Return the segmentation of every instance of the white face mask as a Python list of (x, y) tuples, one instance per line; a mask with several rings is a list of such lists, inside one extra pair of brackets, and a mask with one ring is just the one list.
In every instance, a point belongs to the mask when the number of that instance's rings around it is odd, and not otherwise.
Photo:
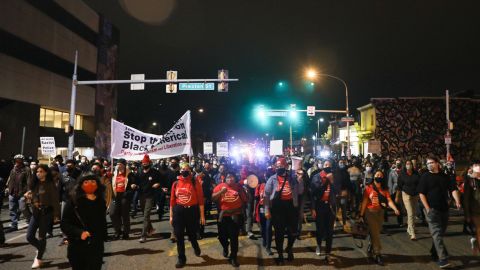
[(480, 166), (476, 165), (478, 166), (473, 166), (472, 171), (475, 173), (480, 173)]
[(373, 167), (367, 167), (365, 168), (367, 173), (371, 172), (372, 168)]

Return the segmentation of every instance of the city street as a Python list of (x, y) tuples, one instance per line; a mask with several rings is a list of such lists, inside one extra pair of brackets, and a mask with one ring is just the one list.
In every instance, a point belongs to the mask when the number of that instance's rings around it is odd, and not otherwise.
[[(370, 264), (366, 258), (366, 248), (360, 249), (355, 246), (352, 238), (348, 235), (341, 233), (336, 234), (333, 245), (335, 265), (327, 268), (350, 269), (438, 269), (436, 263), (431, 261), (429, 253), (431, 239), (427, 228), (422, 226), (418, 228), (418, 241), (414, 242), (410, 241), (404, 229), (395, 228), (391, 223), (387, 223), (388, 234), (382, 235), (382, 244), (384, 249), (385, 261), (385, 267)], [(137, 217), (132, 221), (133, 235), (129, 240), (119, 240), (106, 243), (105, 248), (104, 269), (173, 269), (176, 259), (176, 245), (170, 242), (168, 221), (164, 218), (160, 223), (157, 215), (152, 215), (153, 223), (156, 233), (143, 244), (138, 243), (142, 217)], [(320, 266), (326, 267), (323, 262), (322, 257), (315, 256), (315, 239), (307, 235), (314, 227), (313, 223), (304, 224), (305, 231), (302, 236), (302, 240), (296, 242), (294, 248), (295, 260), (280, 267), (275, 265), (273, 258), (267, 255), (261, 246), (261, 239), (251, 240), (244, 236), (240, 237), (239, 263), (241, 269), (292, 269), (293, 267), (301, 269), (314, 269)], [(469, 237), (461, 233), (463, 216), (453, 210), (445, 242), (451, 256), (451, 263), (458, 269), (480, 269), (480, 259), (471, 255)], [(220, 245), (216, 237), (216, 225), (210, 220), (206, 230), (208, 235), (199, 242), (203, 252), (199, 258), (194, 256), (192, 248), (187, 242), (186, 246), (187, 254), (187, 269), (223, 269), (231, 267), (222, 256)], [(19, 231), (7, 234), (7, 244), (0, 249), (0, 269), (29, 269), (35, 254), (34, 248), (26, 242), (25, 236), (26, 230), (22, 225)], [(42, 269), (70, 269), (66, 254), (66, 246), (58, 246), (60, 239), (60, 230), (56, 227), (53, 238), (48, 239), (46, 253), (44, 257), (45, 265)], [(2, 219), (4, 226), (8, 226), (8, 210), (4, 208), (2, 212)], [(108, 233), (112, 233), (111, 226)]]

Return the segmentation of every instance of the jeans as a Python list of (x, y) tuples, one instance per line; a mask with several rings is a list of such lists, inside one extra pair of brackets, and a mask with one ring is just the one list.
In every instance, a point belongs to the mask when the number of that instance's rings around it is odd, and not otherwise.
[(111, 211), (111, 216), (112, 224), (114, 228), (116, 234), (120, 234), (122, 231), (122, 224), (123, 226), (123, 234), (130, 234), (130, 218), (129, 214), (130, 208), (130, 203), (131, 205), (130, 198), (124, 193), (117, 193), (117, 194), (112, 205), (113, 207), (113, 211)]
[(317, 247), (321, 247), (322, 240), (326, 240), (326, 254), (330, 254), (332, 249), (333, 237), (335, 218), (336, 218), (331, 208), (329, 203), (325, 203), (320, 200), (316, 205), (316, 217), (315, 221), (316, 227), (316, 237)]
[(194, 206), (186, 208), (180, 205), (176, 205), (173, 209), (173, 215), (172, 222), (174, 230), (175, 235), (177, 240), (177, 245), (178, 259), (183, 262), (186, 262), (184, 237), (186, 232), (188, 236), (193, 248), (195, 249), (199, 247), (196, 236), (196, 234), (199, 229), (199, 225), (200, 215), (198, 206)]
[(228, 250), (228, 246), (230, 245), (230, 259), (237, 259), (238, 247), (239, 245), (238, 240), (240, 225), (237, 217), (237, 220), (230, 216), (224, 216), (221, 222), (218, 223), (218, 237), (221, 244), (224, 250)]
[(295, 239), (297, 235), (298, 218), (298, 214), (297, 209), (293, 205), (293, 200), (285, 201), (278, 199), (272, 201), (271, 216), (272, 214), (272, 223), (275, 230), (275, 241), (278, 254), (279, 258), (283, 258), (283, 244), (284, 240), (285, 232), (287, 232), (288, 238), (287, 248), (290, 252), (294, 244)]
[(444, 260), (448, 259), (448, 252), (443, 241), (443, 237), (446, 231), (448, 224), (449, 214), (448, 210), (446, 211), (441, 211), (431, 208), (428, 214), (425, 209), (425, 214), (428, 224), (429, 229), (433, 240), (431, 249), (432, 255), (437, 255), (440, 260)]
[(25, 218), (29, 220), (31, 215), (30, 212), (27, 207), (24, 196), (15, 196), (9, 195), (9, 207), (11, 223), (11, 227), (14, 228), (18, 228), (18, 222), (20, 218), (20, 214), (23, 213)]
[[(41, 210), (34, 208), (32, 217), (31, 217), (27, 232), (26, 238), (28, 242), (38, 250), (37, 259), (41, 260), (45, 251), (46, 247), (46, 234), (50, 225), (53, 221), (53, 209), (49, 208)], [(37, 240), (36, 235), (37, 230), (39, 231)]]
[(265, 216), (264, 209), (265, 208), (261, 207), (259, 208), (260, 214), (260, 227), (262, 239), (262, 245), (266, 248), (271, 248), (272, 236), (273, 231), (272, 230), (272, 224), (270, 219), (266, 219)]
[(146, 237), (148, 232), (153, 228), (151, 222), (150, 218), (150, 214), (151, 210), (154, 205), (154, 197), (145, 197), (141, 200), (144, 207), (143, 228), (141, 236), (144, 237)]

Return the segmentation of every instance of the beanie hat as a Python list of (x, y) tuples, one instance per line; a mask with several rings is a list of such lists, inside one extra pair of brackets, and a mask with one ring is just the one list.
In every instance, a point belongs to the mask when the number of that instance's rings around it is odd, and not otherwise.
[(142, 158), (142, 162), (140, 163), (145, 164), (150, 164), (151, 161), (149, 155), (147, 154), (145, 154), (143, 160)]
[(279, 164), (286, 168), (288, 167), (288, 165), (286, 159), (283, 157), (280, 158), (276, 160), (278, 161), (275, 163), (278, 163), (276, 164), (281, 163)]

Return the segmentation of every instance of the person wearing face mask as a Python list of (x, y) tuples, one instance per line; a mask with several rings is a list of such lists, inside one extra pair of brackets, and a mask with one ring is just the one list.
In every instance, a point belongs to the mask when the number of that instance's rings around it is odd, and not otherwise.
[(142, 243), (146, 242), (146, 236), (152, 236), (155, 230), (153, 229), (150, 218), (150, 213), (152, 208), (154, 207), (155, 201), (156, 190), (161, 188), (161, 176), (159, 172), (151, 167), (152, 165), (149, 155), (145, 155), (141, 163), (142, 167), (139, 171), (136, 177), (136, 182), (131, 188), (140, 190), (140, 201), (143, 206), (144, 211), (143, 216), (143, 227), (141, 235), (139, 242)]
[(361, 169), (361, 164), (357, 161), (355, 160), (350, 168), (348, 168), (352, 190), (352, 192), (350, 198), (350, 208), (352, 212), (357, 216), (358, 212), (362, 196), (361, 183), (362, 174)]
[(401, 172), (398, 178), (398, 188), (402, 194), (402, 200), (405, 206), (407, 214), (407, 224), (408, 222), (407, 232), (409, 235), (411, 240), (416, 240), (415, 223), (415, 213), (419, 199), (417, 189), (420, 179), (419, 173), (414, 170), (412, 162), (408, 159), (405, 164), (405, 169), (401, 171)]
[(383, 172), (379, 170), (374, 174), (374, 180), (372, 184), (367, 186), (364, 193), (360, 213), (360, 217), (361, 221), (365, 217), (369, 229), (370, 237), (370, 243), (367, 251), (369, 256), (379, 265), (384, 265), (381, 253), (382, 247), (381, 245), (380, 234), (384, 220), (384, 212), (387, 207), (389, 207), (393, 209), (396, 215), (399, 215), (400, 213), (390, 196), (386, 183)]
[(104, 248), (104, 243), (107, 238), (106, 205), (103, 194), (104, 188), (100, 181), (99, 177), (91, 172), (87, 172), (80, 176), (71, 198), (65, 206), (61, 222), (61, 231), (66, 234), (68, 241), (67, 256), (72, 270), (100, 270), (103, 262)]
[[(32, 269), (41, 268), (43, 256), (46, 248), (46, 235), (52, 223), (59, 221), (60, 215), (59, 194), (54, 182), (51, 172), (47, 165), (42, 164), (37, 167), (33, 180), (30, 184), (29, 191), (24, 195), (31, 200), (33, 213), (29, 224), (26, 237), (28, 242), (37, 249), (37, 254), (32, 265)], [(36, 236), (37, 230), (39, 231), (38, 238)]]
[(287, 260), (291, 262), (294, 258), (293, 251), (293, 246), (297, 235), (298, 217), (298, 195), (303, 193), (303, 185), (299, 185), (296, 179), (287, 171), (288, 165), (285, 158), (279, 158), (276, 162), (276, 173), (268, 179), (265, 188), (265, 217), (268, 219), (272, 218), (272, 223), (275, 229), (275, 240), (278, 257), (276, 261), (278, 265), (284, 265), (283, 248), (285, 231), (287, 231), (288, 239), (287, 247), (285, 250), (288, 255)]
[(195, 179), (192, 174), (191, 169), (188, 164), (184, 164), (181, 168), (180, 175), (172, 185), (170, 200), (170, 224), (173, 226), (176, 239), (178, 258), (175, 267), (178, 268), (183, 268), (186, 263), (184, 236), (187, 234), (194, 250), (195, 256), (200, 256), (201, 250), (197, 241), (197, 234), (200, 225), (205, 225), (204, 204), (204, 200), (202, 186), (199, 180)]
[(226, 176), (225, 166), (224, 164), (220, 164), (217, 174), (214, 177), (215, 184), (218, 185), (225, 182)]
[(374, 174), (373, 167), (371, 163), (370, 162), (366, 162), (368, 163), (365, 163), (365, 170), (363, 174), (363, 181), (362, 190), (364, 190), (366, 186), (372, 183), (373, 182)]
[[(239, 264), (237, 260), (238, 244), (238, 238), (242, 220), (241, 216), (244, 214), (244, 208), (247, 202), (247, 195), (242, 186), (235, 181), (235, 174), (230, 172), (226, 174), (226, 181), (216, 186), (212, 195), (212, 200), (217, 201), (219, 204), (218, 232), (219, 236), (218, 237), (223, 249), (223, 256), (228, 259), (232, 266), (239, 267)], [(230, 247), (230, 256), (229, 253), (229, 245)]]
[(326, 264), (334, 264), (330, 257), (333, 240), (334, 226), (337, 208), (337, 197), (339, 190), (337, 190), (338, 186), (334, 184), (334, 177), (330, 170), (330, 167), (326, 167), (324, 170), (314, 176), (310, 185), (310, 191), (312, 199), (311, 209), (312, 217), (315, 221), (316, 227), (316, 241), (317, 245), (316, 250), (316, 255), (321, 256), (321, 244), (324, 239), (326, 243), (325, 250), (326, 254), (324, 260)]
[(428, 171), (422, 175), (417, 190), (425, 210), (424, 210), (429, 229), (433, 240), (430, 252), (433, 260), (437, 261), (440, 268), (446, 268), (450, 266), (448, 259), (448, 253), (444, 243), (443, 238), (447, 228), (449, 216), (449, 194), (451, 193), (455, 201), (457, 208), (461, 209), (460, 196), (456, 184), (451, 182), (449, 178), (441, 171), (438, 158), (431, 156), (426, 159)]
[(348, 195), (352, 192), (352, 187), (350, 179), (350, 175), (347, 169), (346, 161), (343, 159), (338, 160), (338, 168), (335, 170), (333, 172), (334, 181), (340, 191), (337, 195), (337, 201), (338, 199), (337, 205), (339, 206), (337, 209), (337, 215), (341, 216), (342, 224), (344, 226), (345, 226), (347, 218)]
[(255, 190), (255, 198), (256, 220), (259, 225), (260, 223), (260, 230), (262, 238), (262, 245), (265, 249), (266, 253), (270, 256), (274, 254), (271, 250), (272, 234), (272, 225), (270, 219), (266, 219), (265, 214), (265, 189), (266, 179), (268, 179), (274, 174), (270, 167), (264, 172), (264, 176), (259, 179), (259, 183)]
[[(400, 210), (402, 209), (401, 192), (398, 187), (398, 179), (400, 174), (402, 170), (402, 163), (401, 159), (396, 159), (389, 172), (388, 177), (388, 188), (394, 202)], [(402, 214), (397, 216), (397, 223), (399, 227), (403, 227), (403, 216)], [(384, 221), (388, 221), (388, 217), (386, 216)], [(385, 211), (385, 214), (387, 214), (387, 211)]]
[(135, 179), (126, 165), (126, 159), (119, 159), (116, 166), (112, 180), (112, 184), (113, 196), (114, 200), (112, 205), (111, 214), (110, 215), (115, 232), (114, 239), (116, 240), (120, 238), (121, 235), (124, 240), (126, 240), (129, 238), (130, 228), (130, 218), (129, 214), (132, 196), (132, 187), (135, 183)]
[(9, 175), (6, 185), (5, 194), (9, 195), (9, 207), (11, 223), (10, 227), (5, 230), (6, 233), (18, 230), (18, 222), (22, 212), (24, 216), (29, 222), (30, 216), (30, 212), (26, 204), (26, 199), (24, 196), (28, 189), (28, 185), (32, 179), (32, 174), (30, 168), (25, 166), (24, 161), (24, 155), (19, 154), (14, 157), (15, 164)]
[(468, 223), (473, 225), (475, 229), (475, 234), (471, 241), (472, 250), (474, 255), (478, 255), (479, 251), (480, 235), (480, 160), (475, 160), (472, 164), (471, 173), (467, 175), (464, 185), (464, 199), (465, 221)]

